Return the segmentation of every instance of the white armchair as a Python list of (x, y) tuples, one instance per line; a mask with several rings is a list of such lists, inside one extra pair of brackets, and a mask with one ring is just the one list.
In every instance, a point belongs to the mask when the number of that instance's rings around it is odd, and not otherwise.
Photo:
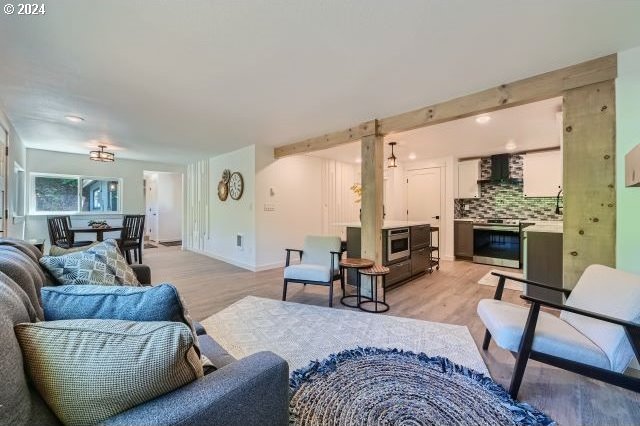
[[(623, 374), (633, 358), (640, 359), (640, 276), (631, 274), (601, 265), (591, 265), (586, 269), (573, 290), (565, 290), (526, 280), (516, 279), (526, 284), (563, 292), (568, 296), (564, 305), (560, 305), (524, 295), (520, 297), (530, 302), (530, 308), (500, 301), (506, 280), (515, 278), (495, 273), (500, 279), (493, 299), (484, 299), (479, 302), (477, 312), (486, 328), (483, 349), (487, 350), (492, 337), (498, 346), (515, 354), (516, 360), (509, 391), (515, 400), (529, 358), (635, 391), (640, 391), (640, 379)], [(563, 311), (559, 317), (540, 310), (542, 305)]]
[[(340, 278), (340, 270), (339, 265), (341, 254), (341, 241), (339, 237), (329, 236), (306, 236), (304, 242), (303, 250), (291, 249), (286, 249), (286, 265), (284, 271), (284, 280), (282, 301), (286, 300), (288, 283), (296, 283), (322, 285), (329, 287), (329, 306), (332, 307), (333, 293), (333, 282)], [(291, 265), (290, 262), (290, 256), (292, 251), (300, 253), (300, 263)]]

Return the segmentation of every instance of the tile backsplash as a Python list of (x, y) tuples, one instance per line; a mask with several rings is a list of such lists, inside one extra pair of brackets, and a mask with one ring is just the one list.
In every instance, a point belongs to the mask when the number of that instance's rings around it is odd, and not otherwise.
[[(523, 159), (521, 155), (511, 155), (509, 162), (511, 178), (520, 181), (515, 182), (503, 183), (483, 182), (480, 187), (480, 197), (475, 199), (455, 199), (455, 218), (479, 218), (483, 219), (494, 218), (528, 219), (539, 220), (562, 220), (562, 215), (555, 215), (556, 197), (524, 197), (522, 180), (523, 174)], [(491, 174), (491, 158), (482, 158), (481, 163), (481, 179), (488, 179)], [(465, 206), (469, 206), (467, 211)]]

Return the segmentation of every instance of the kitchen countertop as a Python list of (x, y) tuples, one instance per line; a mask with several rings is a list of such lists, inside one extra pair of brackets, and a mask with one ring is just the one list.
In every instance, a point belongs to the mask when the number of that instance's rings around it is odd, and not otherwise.
[[(563, 221), (538, 220), (532, 219), (531, 220), (527, 219), (519, 220), (521, 224), (532, 224), (536, 226), (540, 225), (543, 226), (562, 226)], [(454, 219), (455, 221), (466, 222), (474, 222), (481, 219), (475, 218), (462, 218), (460, 219)]]
[(525, 233), (531, 232), (552, 233), (563, 233), (563, 222), (541, 222), (523, 229)]
[[(385, 220), (382, 229), (389, 229), (409, 227), (430, 224), (426, 221), (399, 221)], [(361, 222), (341, 222), (339, 223), (334, 223), (333, 226), (339, 226), (361, 228)]]

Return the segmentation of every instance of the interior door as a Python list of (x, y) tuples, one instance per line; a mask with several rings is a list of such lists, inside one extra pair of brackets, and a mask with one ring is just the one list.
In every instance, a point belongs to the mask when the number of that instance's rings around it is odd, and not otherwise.
[(407, 220), (412, 221), (422, 221), (430, 223), (431, 226), (440, 226), (442, 202), (441, 197), (441, 168), (437, 167), (410, 172), (407, 177)]

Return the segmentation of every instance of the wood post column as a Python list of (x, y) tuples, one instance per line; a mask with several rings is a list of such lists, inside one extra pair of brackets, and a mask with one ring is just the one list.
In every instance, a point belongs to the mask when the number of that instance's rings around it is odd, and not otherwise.
[(587, 266), (597, 263), (615, 268), (616, 227), (615, 150), (616, 140), (615, 86), (614, 79), (566, 91), (564, 97), (563, 161), (564, 167), (563, 186), (564, 196), (563, 275), (564, 288), (572, 289)]
[(384, 155), (384, 140), (382, 136), (372, 135), (361, 138), (361, 182), (362, 186), (361, 211), (361, 257), (373, 260), (378, 264), (382, 264), (382, 237), (383, 215), (383, 177)]

